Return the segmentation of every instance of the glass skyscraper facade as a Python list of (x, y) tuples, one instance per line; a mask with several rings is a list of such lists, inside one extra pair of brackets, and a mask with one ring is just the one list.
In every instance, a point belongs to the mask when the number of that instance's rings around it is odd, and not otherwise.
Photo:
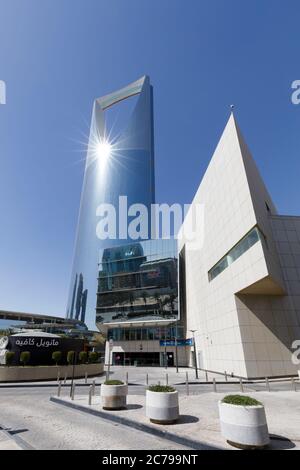
[[(108, 304), (113, 304), (112, 295), (103, 295), (105, 288), (110, 289), (113, 281), (125, 283), (125, 271), (112, 279), (108, 270), (119, 270), (113, 259), (117, 252), (121, 250), (121, 257), (126, 258), (126, 248), (123, 252), (119, 247), (131, 243), (127, 235), (119, 237), (119, 196), (126, 196), (128, 208), (134, 204), (142, 204), (148, 208), (150, 214), (151, 205), (155, 199), (154, 191), (153, 92), (149, 77), (145, 76), (124, 88), (98, 99), (94, 102), (81, 199), (71, 280), (67, 309), (67, 317), (84, 321), (90, 329), (95, 329), (96, 309), (98, 317), (110, 318), (109, 311), (113, 312), (110, 317), (121, 314), (118, 302), (108, 308)], [(131, 115), (119, 135), (113, 135), (113, 129), (108, 129), (106, 114), (111, 107), (118, 107), (120, 102), (135, 97), (136, 103)], [(101, 239), (97, 236), (98, 212), (99, 205), (111, 204), (116, 210), (116, 238)], [(147, 263), (154, 259), (142, 253), (144, 247), (138, 243), (133, 243), (131, 250), (141, 253), (138, 261), (128, 260), (130, 266), (146, 272)], [(97, 154), (97, 148), (102, 142), (111, 143), (111, 152), (109, 159)], [(130, 309), (137, 312), (137, 302), (135, 298), (132, 308), (129, 300)], [(146, 280), (147, 274), (139, 273)], [(145, 284), (143, 291), (149, 290)], [(145, 314), (140, 307), (140, 314)], [(165, 264), (173, 264), (171, 260)], [(164, 305), (164, 311), (168, 308)]]
[(161, 240), (145, 240), (140, 242), (103, 249), (99, 266), (97, 301), (97, 323), (116, 324), (123, 322), (129, 323), (165, 320), (176, 320), (178, 315), (177, 258), (177, 245), (176, 240)]

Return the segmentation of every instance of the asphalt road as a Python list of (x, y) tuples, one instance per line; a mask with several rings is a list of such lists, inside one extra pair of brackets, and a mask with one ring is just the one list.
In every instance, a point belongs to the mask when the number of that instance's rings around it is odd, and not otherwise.
[[(52, 449), (96, 449), (100, 450), (115, 449), (141, 449), (166, 450), (187, 449), (187, 448), (163, 439), (159, 439), (155, 436), (92, 416), (57, 405), (49, 401), (50, 395), (55, 393), (53, 387), (30, 388), (21, 388), (0, 388), (1, 407), (0, 418), (0, 426), (16, 435), (24, 448), (32, 448), (41, 450)], [(78, 387), (78, 393), (87, 393), (87, 387)], [(63, 393), (67, 393), (67, 389), (63, 389)]]

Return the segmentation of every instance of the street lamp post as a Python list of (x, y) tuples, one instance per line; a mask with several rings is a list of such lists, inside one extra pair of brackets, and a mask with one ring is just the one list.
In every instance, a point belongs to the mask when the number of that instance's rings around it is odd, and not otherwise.
[(195, 332), (198, 330), (189, 330), (193, 335), (194, 354), (195, 373), (196, 380), (197, 378), (198, 380), (198, 376), (197, 361), (196, 346), (195, 337)]
[(74, 381), (75, 370), (76, 360), (76, 356), (77, 354), (75, 350), (74, 352), (73, 358), (72, 371), (72, 375), (70, 391), (70, 397), (72, 396), (72, 392)]
[(178, 320), (176, 320), (176, 331), (175, 335), (176, 333), (175, 340), (175, 350), (176, 366), (176, 373), (178, 373)]
[(109, 348), (108, 353), (108, 363), (107, 376), (107, 380), (109, 380), (110, 374), (111, 357), (113, 346), (114, 342), (113, 344), (113, 339), (109, 339), (109, 343), (108, 344)]
[(165, 326), (164, 331), (165, 340), (164, 357), (165, 368), (166, 370), (168, 366), (167, 361), (168, 363), (167, 354), (167, 345), (166, 340), (167, 342), (167, 336), (166, 332), (167, 330)]

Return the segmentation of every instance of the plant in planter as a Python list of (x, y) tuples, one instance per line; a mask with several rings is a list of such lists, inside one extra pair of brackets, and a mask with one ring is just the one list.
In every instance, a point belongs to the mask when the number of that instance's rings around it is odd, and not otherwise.
[(20, 358), (20, 362), (24, 365), (22, 366), (26, 366), (29, 363), (30, 359), (30, 355), (31, 355), (29, 351), (23, 351), (22, 353), (21, 351)]
[(228, 395), (223, 398), (223, 400), (219, 401), (219, 412), (221, 428), (221, 432), (229, 444), (239, 448), (247, 449), (264, 447), (269, 444), (269, 436), (265, 412), (264, 405), (260, 402), (248, 396), (236, 395)]
[(52, 354), (52, 360), (56, 363), (56, 367), (58, 364), (61, 360), (62, 356), (62, 352), (60, 351), (54, 351)]
[(69, 365), (72, 365), (74, 363), (75, 357), (75, 351), (71, 351), (73, 350), (69, 351), (68, 350), (67, 357), (67, 361)]
[(179, 410), (178, 391), (174, 388), (170, 386), (152, 385), (147, 389), (146, 394), (146, 415), (150, 420), (151, 422), (159, 424), (171, 424), (177, 421), (179, 417)]
[(10, 366), (12, 363), (15, 357), (15, 352), (11, 351), (7, 351), (5, 354), (5, 364), (8, 366)]
[(127, 402), (128, 386), (123, 382), (119, 380), (106, 380), (101, 386), (100, 392), (101, 396), (101, 400), (103, 409), (111, 410), (115, 410), (122, 409), (126, 408)]
[(86, 351), (81, 351), (79, 354), (79, 360), (81, 364), (83, 364), (87, 362), (87, 358), (88, 356)]
[(89, 352), (89, 362), (92, 363), (96, 363), (98, 360), (98, 353), (96, 351), (93, 351)]

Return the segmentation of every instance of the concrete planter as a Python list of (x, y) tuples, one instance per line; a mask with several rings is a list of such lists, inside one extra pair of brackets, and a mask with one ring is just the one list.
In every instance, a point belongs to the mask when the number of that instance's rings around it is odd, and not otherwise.
[(219, 412), (221, 428), (221, 432), (224, 438), (233, 446), (246, 449), (249, 448), (257, 448), (264, 447), (269, 444), (269, 436), (265, 412), (264, 405), (250, 406), (246, 406), (229, 404), (219, 401)]
[[(18, 382), (33, 381), (56, 380), (59, 373), (61, 380), (65, 377), (70, 378), (73, 373), (73, 366), (69, 365), (64, 365), (60, 366), (8, 366), (0, 366), (0, 382)], [(79, 364), (74, 367), (74, 378), (84, 377), (86, 373), (88, 376), (94, 376), (102, 374), (104, 369), (103, 363), (95, 363), (91, 364)]]
[(124, 409), (127, 405), (127, 401), (128, 387), (126, 384), (118, 385), (110, 385), (102, 384), (100, 389), (102, 408), (108, 410), (113, 410)]
[(146, 415), (150, 420), (151, 422), (159, 424), (171, 424), (177, 421), (179, 417), (179, 410), (178, 393), (177, 391), (169, 392), (156, 392), (148, 390), (146, 392)]

